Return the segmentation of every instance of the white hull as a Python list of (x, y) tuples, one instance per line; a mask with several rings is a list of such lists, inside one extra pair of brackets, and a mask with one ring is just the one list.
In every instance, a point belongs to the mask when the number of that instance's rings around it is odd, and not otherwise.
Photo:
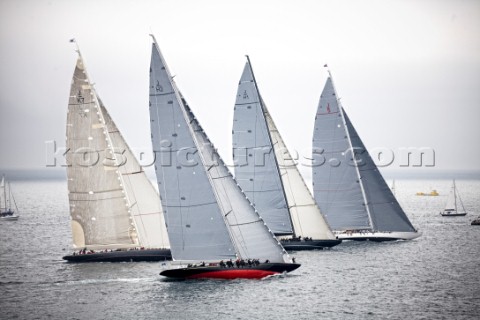
[(15, 215), (11, 216), (0, 217), (1, 220), (10, 220), (10, 221), (14, 220), (18, 220), (19, 216)]
[(420, 232), (347, 232), (334, 232), (338, 239), (345, 240), (356, 240), (363, 241), (361, 240), (382, 241), (405, 240), (411, 240), (420, 237), (422, 233)]
[(445, 210), (442, 212), (440, 212), (440, 215), (445, 216), (464, 216), (468, 213), (464, 212), (457, 212), (459, 211), (448, 209), (450, 210)]

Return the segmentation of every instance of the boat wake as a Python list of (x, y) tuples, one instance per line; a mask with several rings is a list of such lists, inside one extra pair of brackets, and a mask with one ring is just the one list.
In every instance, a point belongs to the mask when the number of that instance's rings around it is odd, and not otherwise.
[(150, 277), (152, 278), (126, 278), (104, 279), (88, 279), (76, 280), (58, 281), (53, 284), (58, 285), (81, 285), (100, 284), (105, 283), (105, 284), (118, 282), (119, 283), (141, 283), (154, 282), (158, 279), (154, 277)]

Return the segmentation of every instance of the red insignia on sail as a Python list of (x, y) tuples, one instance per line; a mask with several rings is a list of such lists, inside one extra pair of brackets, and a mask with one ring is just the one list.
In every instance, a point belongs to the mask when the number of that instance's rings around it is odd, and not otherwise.
[(327, 107), (327, 112), (330, 113), (331, 112), (330, 107), (328, 102)]

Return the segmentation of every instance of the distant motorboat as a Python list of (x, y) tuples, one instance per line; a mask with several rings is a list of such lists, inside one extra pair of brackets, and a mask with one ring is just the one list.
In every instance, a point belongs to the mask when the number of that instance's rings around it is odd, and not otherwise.
[(0, 185), (0, 220), (18, 220), (19, 216), (17, 215), (18, 209), (15, 200), (11, 191), (10, 183), (5, 180), (5, 176), (3, 176)]
[(439, 196), (439, 192), (438, 194), (437, 190), (433, 189), (431, 192), (427, 193), (421, 192), (417, 192), (416, 195), (419, 196)]
[(471, 225), (480, 225), (480, 216), (478, 217), (471, 222)]
[(462, 201), (458, 192), (456, 188), (455, 180), (453, 180), (452, 188), (447, 201), (447, 204), (445, 208), (440, 214), (443, 216), (465, 216), (467, 213), (465, 209)]

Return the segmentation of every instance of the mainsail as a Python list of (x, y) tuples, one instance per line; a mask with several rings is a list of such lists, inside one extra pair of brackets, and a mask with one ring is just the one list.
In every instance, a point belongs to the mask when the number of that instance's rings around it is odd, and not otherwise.
[(268, 259), (273, 262), (284, 262), (286, 253), (242, 192), (216, 151), (177, 88), (158, 46), (154, 38), (150, 71), (150, 109), (152, 142), (156, 155), (155, 166), (162, 205), (164, 209), (173, 259), (178, 260), (218, 260), (230, 258), (249, 258)]
[(454, 184), (452, 184), (452, 187), (449, 194), (447, 198), (447, 204), (446, 202), (445, 210), (455, 210), (457, 209), (456, 196), (456, 192)]
[(316, 115), (313, 139), (313, 157), (316, 161), (313, 167), (313, 187), (315, 199), (334, 231), (356, 230), (412, 232), (416, 231), (385, 181), (369, 154), (346, 113), (338, 101), (331, 76), (327, 80), (321, 96)]
[(10, 206), (10, 203), (9, 198), (7, 195), (7, 190), (4, 176), (2, 176), (2, 179), (0, 183), (0, 210), (1, 212), (9, 210)]
[(67, 154), (66, 152), (69, 199), (74, 247), (91, 249), (124, 248), (139, 246), (150, 248), (169, 248), (168, 240), (161, 205), (157, 193), (134, 156), (94, 89), (88, 77), (80, 51), (72, 80), (68, 111), (66, 136)]
[(234, 115), (232, 136), (233, 154), (235, 162), (235, 178), (251, 202), (260, 213), (271, 230), (277, 235), (289, 235), (294, 233), (282, 181), (280, 176), (275, 153), (272, 149), (272, 143), (269, 130), (267, 126), (266, 115), (260, 101), (260, 97), (253, 80), (253, 75), (248, 61), (244, 68), (238, 87)]
[(236, 164), (235, 171), (237, 181), (275, 234), (280, 235), (294, 234), (294, 236), (309, 237), (317, 239), (335, 239), (335, 238), (314, 200), (303, 179), (276, 126), (266, 106), (261, 97), (255, 81), (250, 62), (247, 60), (238, 88), (235, 108), (233, 130), (233, 151)]

